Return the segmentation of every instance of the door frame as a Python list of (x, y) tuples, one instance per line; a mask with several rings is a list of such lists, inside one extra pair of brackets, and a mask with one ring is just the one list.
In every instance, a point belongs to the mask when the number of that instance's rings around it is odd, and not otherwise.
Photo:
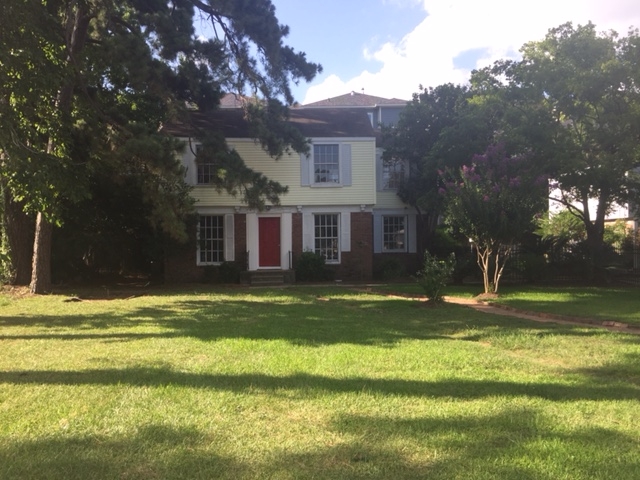
[[(282, 237), (282, 220), (280, 215), (263, 215), (258, 217), (258, 269), (282, 269), (282, 255), (281, 251)], [(277, 260), (277, 265), (262, 265), (262, 261), (263, 261), (261, 253), (265, 253), (262, 248), (265, 244), (262, 238), (263, 230), (264, 220), (277, 220), (278, 227), (277, 240), (277, 246), (274, 244), (270, 253), (274, 256), (274, 260)]]

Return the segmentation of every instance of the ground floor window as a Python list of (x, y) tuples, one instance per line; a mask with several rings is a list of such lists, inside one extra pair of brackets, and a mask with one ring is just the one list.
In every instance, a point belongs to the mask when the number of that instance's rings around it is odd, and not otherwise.
[(224, 215), (199, 215), (198, 234), (198, 264), (214, 264), (224, 262)]
[(327, 263), (339, 263), (339, 214), (314, 214), (314, 239), (315, 245), (314, 250), (325, 258)]
[(404, 216), (383, 216), (383, 251), (390, 252), (406, 252), (406, 220)]

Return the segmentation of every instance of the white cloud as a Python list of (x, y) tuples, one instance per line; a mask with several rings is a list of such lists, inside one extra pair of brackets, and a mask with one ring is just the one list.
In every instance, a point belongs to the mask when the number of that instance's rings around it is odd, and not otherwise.
[[(630, 26), (640, 27), (640, 10), (636, 0), (541, 0), (534, 2), (515, 2), (511, 0), (488, 0), (482, 3), (475, 0), (423, 0), (423, 5), (426, 17), (414, 30), (406, 34), (398, 43), (386, 43), (374, 51), (364, 49), (362, 58), (375, 59), (383, 64), (377, 72), (364, 71), (354, 78), (344, 79), (334, 74), (308, 89), (303, 104), (343, 94), (352, 90), (380, 96), (410, 99), (419, 86), (436, 86), (446, 82), (463, 83), (468, 80), (470, 69), (455, 68), (454, 59), (464, 52), (482, 49), (487, 53), (477, 61), (475, 68), (486, 66), (501, 58), (514, 58), (523, 43), (542, 39), (549, 29), (569, 21), (578, 24), (595, 23), (599, 31), (615, 30), (625, 36)], [(367, 39), (356, 39), (364, 44)]]

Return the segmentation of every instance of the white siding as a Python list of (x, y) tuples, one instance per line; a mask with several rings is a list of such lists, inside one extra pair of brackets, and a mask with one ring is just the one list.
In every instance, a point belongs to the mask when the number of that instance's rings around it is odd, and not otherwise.
[[(333, 186), (325, 186), (301, 185), (304, 172), (301, 167), (301, 156), (294, 152), (289, 155), (285, 154), (279, 161), (270, 157), (257, 145), (253, 141), (245, 140), (228, 140), (229, 145), (237, 150), (248, 166), (289, 187), (289, 192), (281, 197), (281, 204), (285, 206), (308, 205), (372, 205), (376, 202), (375, 179), (375, 139), (327, 139), (323, 138), (322, 143), (334, 142), (342, 144), (342, 156), (345, 160), (343, 168), (349, 166), (348, 153), (350, 149), (351, 178), (343, 173), (343, 182), (348, 184)], [(196, 200), (196, 205), (241, 206), (240, 200), (223, 193), (218, 193), (214, 187), (200, 185), (194, 187), (192, 194)], [(183, 162), (189, 168), (189, 154)], [(195, 170), (195, 163), (191, 157), (193, 168)]]

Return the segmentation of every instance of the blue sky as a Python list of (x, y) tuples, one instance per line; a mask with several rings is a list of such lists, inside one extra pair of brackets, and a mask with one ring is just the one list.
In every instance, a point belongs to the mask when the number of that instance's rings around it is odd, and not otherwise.
[(519, 2), (515, 0), (359, 0), (272, 0), (279, 21), (291, 27), (287, 43), (295, 49), (306, 53), (309, 60), (323, 64), (324, 70), (312, 83), (293, 88), (296, 101), (307, 103), (355, 91), (381, 96), (409, 99), (419, 86), (436, 86), (445, 82), (465, 83), (472, 69), (487, 65), (500, 58), (516, 58), (523, 43), (543, 38), (547, 30), (568, 21), (583, 25), (590, 20), (602, 31), (613, 29), (625, 35), (630, 26), (640, 27), (640, 2), (636, 0), (540, 0), (534, 2)]

